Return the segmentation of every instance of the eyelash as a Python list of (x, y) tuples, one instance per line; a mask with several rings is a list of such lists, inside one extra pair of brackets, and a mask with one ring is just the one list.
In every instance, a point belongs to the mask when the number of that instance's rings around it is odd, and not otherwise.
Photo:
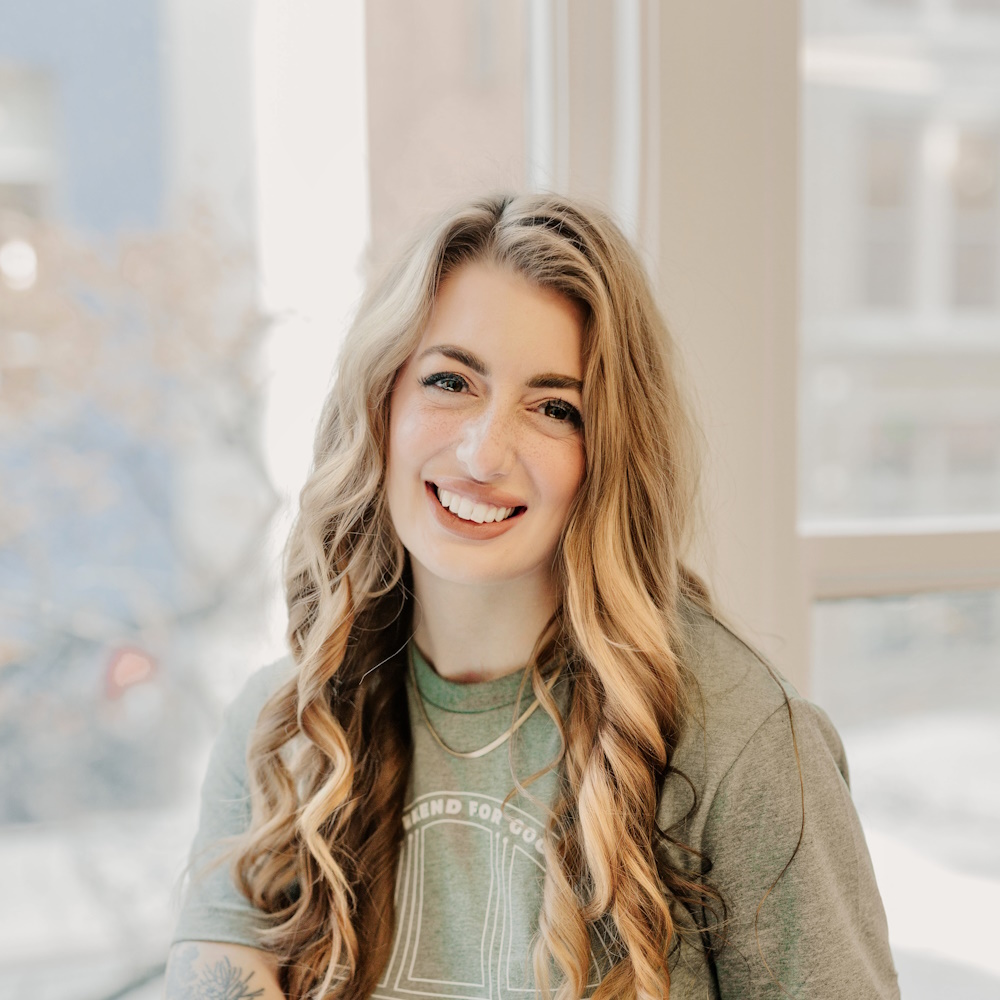
[(427, 387), (435, 387), (447, 392), (454, 392), (461, 391), (461, 389), (449, 389), (439, 383), (448, 380), (461, 383), (461, 388), (467, 387), (468, 383), (463, 377), (455, 373), (449, 372), (439, 372), (421, 379), (421, 385)]
[(558, 399), (545, 400), (541, 407), (546, 407), (554, 405), (565, 409), (566, 416), (556, 422), (566, 423), (577, 429), (582, 428), (582, 416), (577, 408), (564, 400)]
[[(468, 387), (468, 382), (464, 377), (452, 372), (438, 372), (425, 377), (420, 380), (420, 384), (425, 387), (438, 388), (445, 392), (459, 392)], [(579, 409), (565, 400), (556, 398), (545, 400), (539, 407), (544, 408), (555, 405), (564, 409), (566, 415), (564, 419), (551, 418), (560, 423), (566, 423), (577, 429), (582, 428), (583, 422)], [(442, 383), (447, 381), (452, 384), (459, 383), (459, 388), (447, 388)]]

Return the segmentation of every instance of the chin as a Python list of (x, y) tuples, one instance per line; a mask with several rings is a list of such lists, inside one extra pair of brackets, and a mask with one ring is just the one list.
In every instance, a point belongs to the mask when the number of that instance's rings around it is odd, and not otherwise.
[(494, 562), (487, 559), (477, 559), (474, 554), (465, 554), (453, 560), (441, 558), (439, 553), (429, 559), (422, 559), (411, 552), (411, 562), (418, 563), (422, 571), (429, 576), (446, 583), (465, 586), (496, 587), (516, 583), (522, 585), (534, 579), (550, 581), (552, 576), (551, 564), (513, 564), (508, 560)]

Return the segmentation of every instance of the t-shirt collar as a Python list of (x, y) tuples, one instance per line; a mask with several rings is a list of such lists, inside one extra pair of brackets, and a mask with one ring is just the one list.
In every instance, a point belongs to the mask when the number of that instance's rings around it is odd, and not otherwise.
[[(525, 671), (520, 669), (508, 675), (492, 680), (470, 683), (459, 683), (445, 679), (435, 672), (413, 640), (409, 643), (409, 653), (412, 658), (419, 691), (425, 702), (443, 710), (464, 713), (480, 713), (512, 705), (518, 700), (518, 694)], [(530, 683), (526, 683), (521, 699), (525, 707), (531, 702), (533, 695)]]

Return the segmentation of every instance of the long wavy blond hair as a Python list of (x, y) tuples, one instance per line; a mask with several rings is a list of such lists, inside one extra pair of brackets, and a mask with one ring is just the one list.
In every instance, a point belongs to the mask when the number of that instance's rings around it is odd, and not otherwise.
[[(411, 750), (402, 654), (412, 625), (405, 554), (391, 523), (384, 488), (390, 396), (396, 376), (418, 343), (441, 280), (466, 263), (483, 261), (510, 269), (583, 305), (585, 477), (567, 519), (553, 565), (562, 602), (536, 645), (526, 677), (563, 736), (561, 793), (551, 807), (545, 850), (547, 866), (533, 961), (542, 995), (552, 995), (549, 968), (561, 970), (555, 1000), (583, 996), (591, 958), (590, 925), (613, 924), (622, 956), (605, 974), (595, 997), (665, 998), (669, 994), (668, 954), (677, 943), (676, 906), (704, 905), (719, 897), (687, 868), (669, 861), (656, 819), (658, 797), (683, 722), (685, 683), (681, 658), (681, 604), (685, 599), (711, 610), (707, 589), (682, 563), (697, 480), (693, 429), (677, 383), (674, 350), (635, 252), (606, 214), (552, 194), (480, 199), (441, 219), (370, 289), (347, 336), (315, 439), (314, 462), (286, 550), (287, 636), (298, 670), (262, 710), (249, 749), (252, 823), (236, 852), (236, 874), (246, 896), (272, 920), (260, 943), (279, 955), (283, 986), (291, 997), (368, 998), (388, 961), (395, 928), (393, 895)], [(544, 685), (541, 670), (558, 649), (569, 653), (572, 681), (565, 718)]]

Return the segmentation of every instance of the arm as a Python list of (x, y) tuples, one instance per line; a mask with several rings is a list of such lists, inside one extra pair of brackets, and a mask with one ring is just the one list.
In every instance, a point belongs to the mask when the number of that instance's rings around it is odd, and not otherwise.
[(755, 732), (727, 772), (714, 795), (706, 823), (704, 843), (713, 864), (710, 880), (721, 890), (729, 908), (726, 945), (715, 956), (722, 999), (808, 997), (812, 1000), (895, 1000), (899, 996), (883, 910), (860, 824), (850, 798), (840, 741), (826, 717), (808, 702), (793, 698), (794, 743), (786, 706), (779, 707)]
[[(178, 954), (191, 955), (183, 949), (188, 942), (195, 943), (202, 954), (209, 954), (204, 949), (233, 948), (239, 955), (265, 955), (258, 948), (261, 932), (268, 928), (266, 915), (257, 910), (237, 887), (226, 849), (232, 838), (246, 831), (251, 816), (246, 757), (247, 743), (262, 705), (288, 671), (279, 663), (255, 674), (224, 715), (223, 724), (210, 758), (202, 789), (200, 820), (192, 850), (184, 899), (175, 931), (172, 961), (176, 963)], [(232, 942), (225, 945), (201, 942)], [(258, 974), (252, 982), (260, 986)], [(188, 994), (181, 992), (176, 995), (187, 998)], [(241, 964), (230, 958), (232, 965)], [(217, 996), (228, 997), (223, 991)]]
[(167, 963), (164, 1000), (286, 1000), (278, 984), (276, 959), (271, 953), (241, 945), (202, 941), (182, 941), (171, 947)]

